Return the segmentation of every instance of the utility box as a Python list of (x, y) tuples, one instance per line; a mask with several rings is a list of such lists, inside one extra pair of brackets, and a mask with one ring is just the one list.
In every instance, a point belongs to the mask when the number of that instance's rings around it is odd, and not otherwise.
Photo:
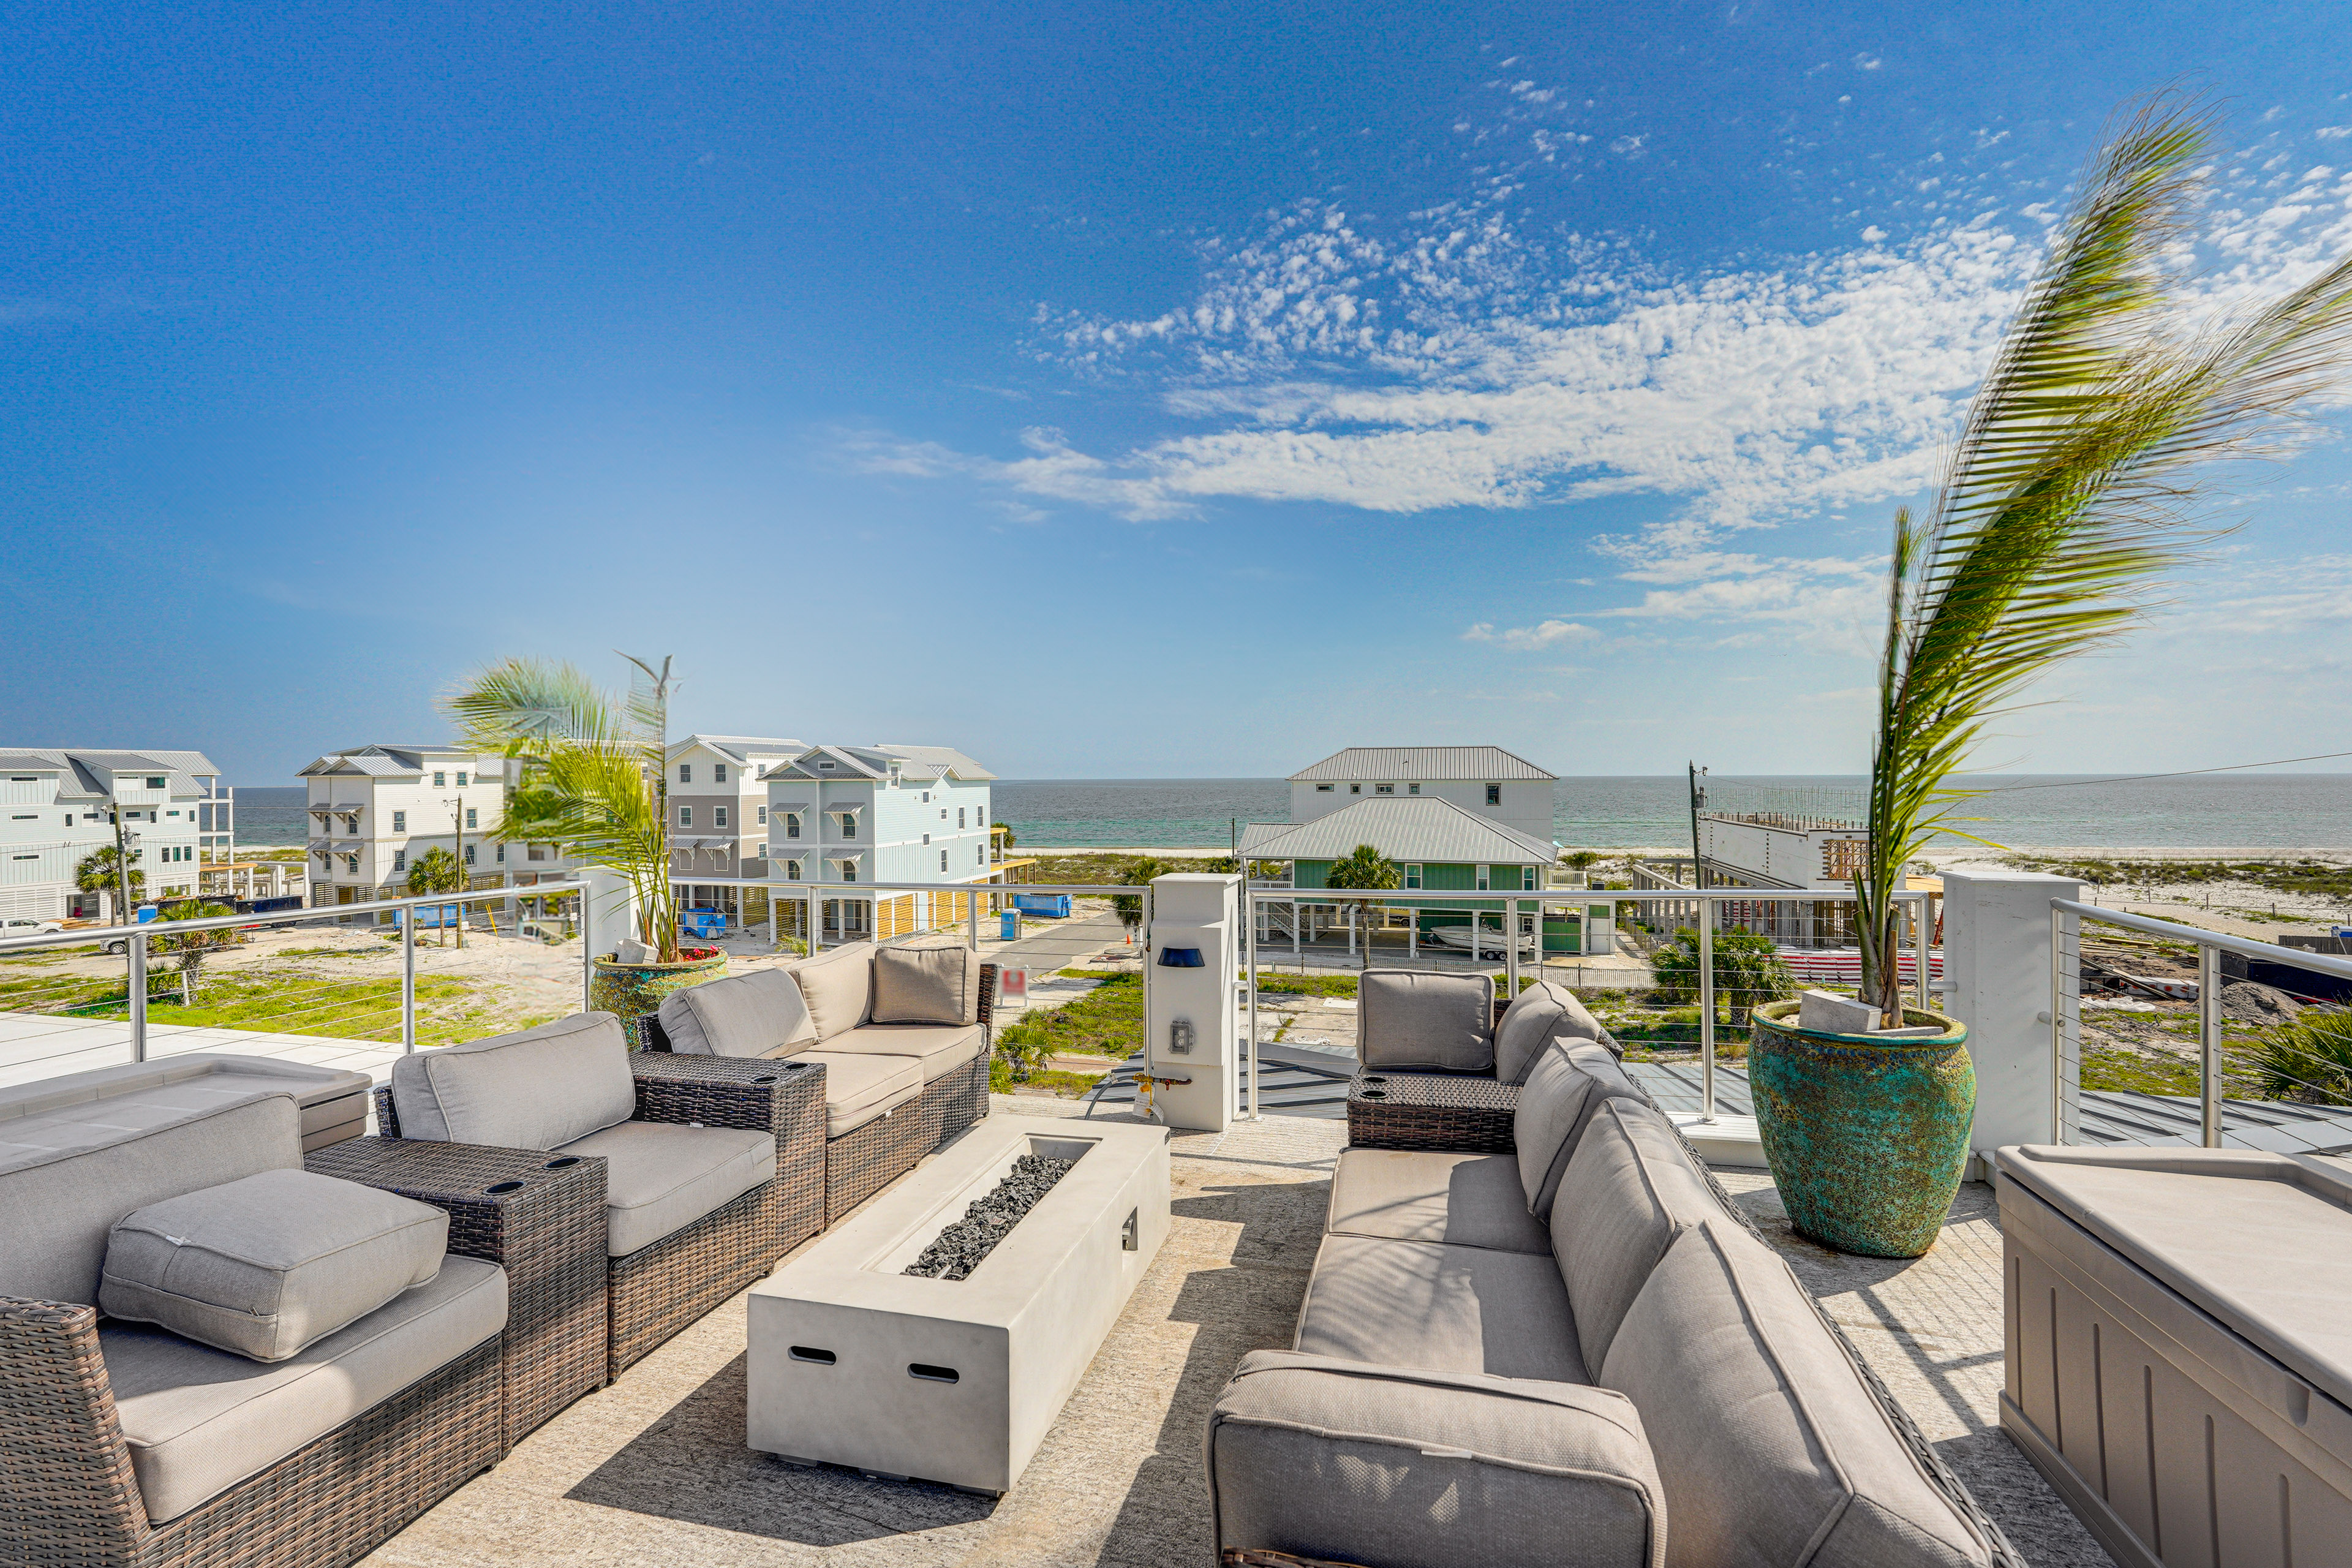
[(1148, 1004), (1146, 1011), (1144, 1062), (1153, 1079), (1153, 1102), (1171, 1129), (1223, 1131), (1237, 1115), (1240, 1083), (1238, 1005), (1242, 879), (1230, 875), (1174, 874), (1153, 879), (1151, 920), (1146, 947)]
[(1582, 954), (1586, 956), (1610, 956), (1615, 953), (1614, 900), (1582, 905)]

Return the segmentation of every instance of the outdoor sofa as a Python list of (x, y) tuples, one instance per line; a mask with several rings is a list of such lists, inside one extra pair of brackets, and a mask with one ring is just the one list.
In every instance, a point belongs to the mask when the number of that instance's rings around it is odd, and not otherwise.
[(1603, 1045), (1572, 1033), (1549, 1033), (1516, 1090), (1508, 1150), (1348, 1147), (1335, 1169), (1326, 1224), (1291, 1350), (1245, 1355), (1213, 1408), (1204, 1443), (1214, 1539), (1226, 1562), (1516, 1568), (1610, 1564), (1631, 1568), (1902, 1568), (2021, 1563), (1804, 1289)]
[(773, 1070), (773, 1063), (822, 1070), (814, 1085), (823, 1119), (824, 1223), (829, 1226), (909, 1169), (945, 1141), (987, 1115), (991, 1023), (998, 968), (960, 942), (850, 943), (805, 959), (678, 990), (640, 1022), (650, 1061), (670, 1052), (670, 1070), (683, 1078), (733, 1079)]
[(1512, 999), (1496, 996), (1492, 976), (1398, 969), (1365, 970), (1359, 982), (1360, 1067), (1350, 1084), (1347, 1103), (1351, 1143), (1378, 1147), (1505, 1152), (1512, 1148), (1514, 1115), (1520, 1088), (1549, 1040), (1571, 1037), (1595, 1042), (1622, 1056), (1622, 1049), (1568, 986), (1538, 980)]
[(332, 1568), (356, 1561), (507, 1451), (499, 1358), (510, 1311), (505, 1270), (451, 1249), (445, 1210), (304, 1172), (300, 1110), (292, 1095), (273, 1091), (184, 1110), (104, 1140), (0, 1154), (0, 1561), (26, 1563)]
[(767, 1270), (779, 1257), (822, 1226), (822, 1159), (814, 1076), (790, 1063), (767, 1063), (733, 1079), (702, 1080), (668, 1072), (669, 1060), (631, 1052), (616, 1016), (594, 1011), (525, 1030), (400, 1058), (376, 1100), (381, 1136), (324, 1150), (312, 1164), (392, 1187), (433, 1192), (466, 1185), (490, 1195), (530, 1173), (595, 1165), (605, 1178), (591, 1224), (604, 1264), (586, 1283), (570, 1277), (550, 1288), (562, 1291), (573, 1331), (541, 1364), (552, 1385), (530, 1402), (536, 1410), (602, 1385)]
[(144, 1062), (97, 1068), (0, 1088), (0, 1163), (35, 1149), (59, 1150), (115, 1141), (130, 1131), (153, 1126), (258, 1093), (283, 1092), (295, 1098), (299, 1110), (301, 1148), (306, 1152), (364, 1133), (371, 1081), (367, 1073), (265, 1058), (194, 1052)]
[(2006, 1147), (1996, 1154), (2006, 1282), (2006, 1379), (2000, 1423), (2123, 1568), (2220, 1561), (2286, 1564), (2343, 1562), (2352, 1551), (2352, 1161), (2243, 1149)]

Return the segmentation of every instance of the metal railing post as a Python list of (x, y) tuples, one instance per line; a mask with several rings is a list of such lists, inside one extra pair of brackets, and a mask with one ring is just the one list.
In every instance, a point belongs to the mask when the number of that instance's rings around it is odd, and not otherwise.
[(578, 905), (578, 927), (582, 951), (582, 1007), (583, 1012), (593, 1010), (593, 943), (591, 938), (591, 903), (587, 881), (582, 877), (575, 890)]
[(2053, 1072), (2051, 1084), (2053, 1118), (2051, 1137), (2053, 1143), (2064, 1142), (2063, 1086), (2064, 1082), (2063, 961), (2064, 913), (2053, 905), (2050, 912), (2051, 984), (2049, 1019), (2052, 1032)]
[(133, 1062), (144, 1062), (147, 1058), (148, 938), (142, 930), (132, 934), (128, 943), (129, 971), (128, 994)]
[(1258, 1016), (1256, 980), (1257, 967), (1256, 932), (1256, 895), (1249, 887), (1245, 873), (1242, 884), (1242, 912), (1244, 925), (1245, 974), (1247, 987), (1247, 1038), (1249, 1053), (1249, 1101), (1251, 1121), (1260, 1121)]
[(2198, 950), (2199, 972), (2200, 1111), (2201, 1144), (2210, 1149), (2222, 1146), (2223, 1135), (2221, 1082), (2222, 1075), (2221, 978), (2219, 949), (2200, 942)]
[(1717, 906), (1714, 900), (1698, 900), (1698, 987), (1700, 1019), (1702, 1121), (1712, 1123), (1717, 1120), (1715, 989), (1712, 965), (1714, 926)]
[(1929, 922), (1929, 896), (1922, 892), (1911, 901), (1912, 946), (1915, 961), (1915, 999), (1919, 1011), (1927, 1011), (1930, 1004), (1929, 948), (1932, 928)]
[(415, 1050), (415, 958), (414, 910), (403, 911), (401, 920), (403, 971), (401, 987), (401, 1016), (402, 1047), (404, 1055)]
[(977, 952), (981, 942), (981, 916), (980, 897), (977, 892), (968, 892), (966, 896), (968, 921), (968, 941), (971, 951)]
[(1505, 900), (1506, 927), (1506, 982), (1509, 999), (1516, 1000), (1519, 993), (1519, 965), (1517, 945), (1519, 900), (1514, 898)]

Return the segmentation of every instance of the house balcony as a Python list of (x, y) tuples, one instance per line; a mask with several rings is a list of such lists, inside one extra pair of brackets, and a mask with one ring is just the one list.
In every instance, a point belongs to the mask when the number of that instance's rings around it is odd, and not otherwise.
[[(1170, 1131), (1171, 1231), (1018, 1482), (1000, 1499), (834, 1465), (793, 1465), (745, 1447), (748, 1303), (740, 1292), (519, 1442), (504, 1462), (467, 1478), (380, 1549), (396, 1563), (806, 1563), (846, 1547), (862, 1562), (1212, 1563), (1202, 1425), (1245, 1352), (1292, 1344), (1324, 1241), (1335, 1176), (1350, 1140), (1349, 1086), (1360, 1057), (1360, 965), (1337, 927), (1289, 943), (1260, 941), (1240, 1026), (1254, 1082), (1245, 1114), (1220, 1131)], [(8, 944), (0, 963), (48, 945), (0, 1014), (0, 1089), (142, 1059), (218, 1052), (356, 1069), (381, 1084), (407, 1052), (497, 1032), (578, 1003), (589, 946), (536, 907), (513, 913), (514, 889), (467, 894), (463, 934), (415, 900), (395, 927), (317, 908), (248, 921), (245, 942), (210, 960), (219, 1006), (177, 1001), (159, 955), (143, 1010), (126, 1003), (126, 959), (93, 951), (89, 931)], [(1910, 1261), (1838, 1255), (1795, 1233), (1769, 1170), (1710, 1152), (1708, 1174), (1842, 1331), (1860, 1363), (2014, 1549), (2013, 1563), (2099, 1564), (2116, 1561), (2003, 1426), (2002, 1394), (2015, 1386), (2001, 1203), (1981, 1179), (1963, 1184), (1932, 1250)], [(976, 935), (982, 963), (1030, 977), (1025, 1000), (1001, 997), (992, 1021), (999, 1045), (1021, 1021), (1066, 1033), (1033, 1080), (988, 1094), (989, 1117), (1055, 1118), (1072, 1130), (1149, 1122), (1132, 1052), (1144, 1042), (1143, 1011), (1124, 999), (1174, 973), (1128, 957), (1155, 952), (1148, 929), (1132, 949), (1108, 889), (1073, 889), (1070, 917), (1001, 925), (995, 912), (906, 936), (918, 946)], [(2059, 1141), (2109, 1151), (2206, 1143), (2336, 1162), (2352, 1143), (2352, 1106), (2263, 1097), (2233, 1055), (2219, 1079), (2135, 1090), (2097, 1087), (2103, 1017), (2198, 1022), (2196, 999), (2130, 996), (2112, 987), (2099, 913), (2072, 911), (2054, 994), (2028, 999), (2072, 1029)], [(1705, 1152), (1696, 1122), (1751, 1118), (1744, 1013), (1759, 997), (1706, 977), (1705, 1024), (1573, 974), (1572, 984), (1624, 1049), (1626, 1075)], [(845, 915), (916, 889), (740, 879), (720, 944), (734, 975), (790, 961), (791, 914), (811, 892), (842, 913), (829, 941), (873, 934)], [(1512, 983), (1572, 976), (1562, 954), (1415, 953), (1404, 926), (1374, 927), (1371, 962)], [(1353, 894), (1251, 882), (1254, 902), (1346, 904)], [(1937, 923), (1928, 917), (1912, 982), (1935, 985)], [(2201, 938), (2183, 926), (2146, 936), (2195, 946)], [(772, 863), (819, 852), (805, 841), (778, 849)], [(1572, 1539), (1578, 1519), (1560, 1513), (1545, 1528)], [(2280, 1510), (2276, 1484), (2244, 1506)], [(2240, 964), (2289, 961), (2232, 948)], [(2294, 1560), (2328, 1562), (2326, 1537)], [(1515, 896), (1538, 905), (1565, 889)]]

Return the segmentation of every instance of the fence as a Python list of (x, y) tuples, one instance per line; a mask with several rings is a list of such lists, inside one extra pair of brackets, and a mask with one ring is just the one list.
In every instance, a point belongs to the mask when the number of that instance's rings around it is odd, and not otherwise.
[[(549, 1002), (550, 980), (584, 1008), (590, 968), (585, 941), (577, 956), (479, 906), (504, 905), (514, 894), (505, 889), (411, 896), (359, 903), (62, 931), (0, 941), (0, 1081), (42, 1078), (97, 1057), (148, 1060), (157, 1030), (156, 1004), (176, 1010), (173, 1044), (194, 1038), (206, 1048), (235, 1048), (239, 1034), (276, 1037), (275, 1047), (327, 1042), (417, 1048), (420, 983), (459, 1004), (479, 985)], [(453, 1005), (448, 1029), (488, 1035), (520, 1020)], [(263, 941), (263, 934), (297, 932), (332, 940), (330, 945), (299, 948)], [(457, 973), (457, 957), (469, 940), (491, 945), (477, 951)], [(579, 891), (581, 882), (541, 884), (549, 894)], [(385, 962), (397, 943), (397, 973)], [(236, 951), (260, 944), (258, 954)]]
[[(2252, 1102), (2266, 1100), (2342, 1106), (2352, 1124), (2352, 1013), (2328, 1008), (2296, 1038), (2281, 1028), (2245, 1043), (2252, 1050), (2235, 1058), (2231, 1054), (2225, 1014), (2226, 959), (2242, 960), (2248, 979), (2274, 985), (2298, 973), (2325, 979), (2305, 988), (2298, 1001), (2340, 1003), (2352, 995), (2352, 958), (2316, 953), (2069, 900), (2050, 901), (2051, 1000), (2052, 1116), (2057, 1142), (2081, 1142), (2085, 1058), (2084, 1037), (2093, 988), (2112, 991), (2157, 1015), (2161, 1031), (2165, 1000), (2183, 1000), (2189, 984), (2174, 976), (2137, 973), (2120, 966), (2132, 961), (2111, 947), (2101, 952), (2084, 925), (2105, 926), (2157, 939), (2153, 952), (2187, 947), (2194, 952), (2195, 1049), (2174, 1049), (2150, 1032), (2130, 1043), (2141, 1060), (2194, 1068), (2199, 1138), (2205, 1148), (2223, 1145), (2228, 1087), (2242, 1090), (2235, 1099), (2250, 1120)], [(2116, 1065), (2103, 1062), (2093, 1079), (2103, 1083)], [(2336, 1017), (2346, 1023), (2340, 1035), (2333, 1027)]]

